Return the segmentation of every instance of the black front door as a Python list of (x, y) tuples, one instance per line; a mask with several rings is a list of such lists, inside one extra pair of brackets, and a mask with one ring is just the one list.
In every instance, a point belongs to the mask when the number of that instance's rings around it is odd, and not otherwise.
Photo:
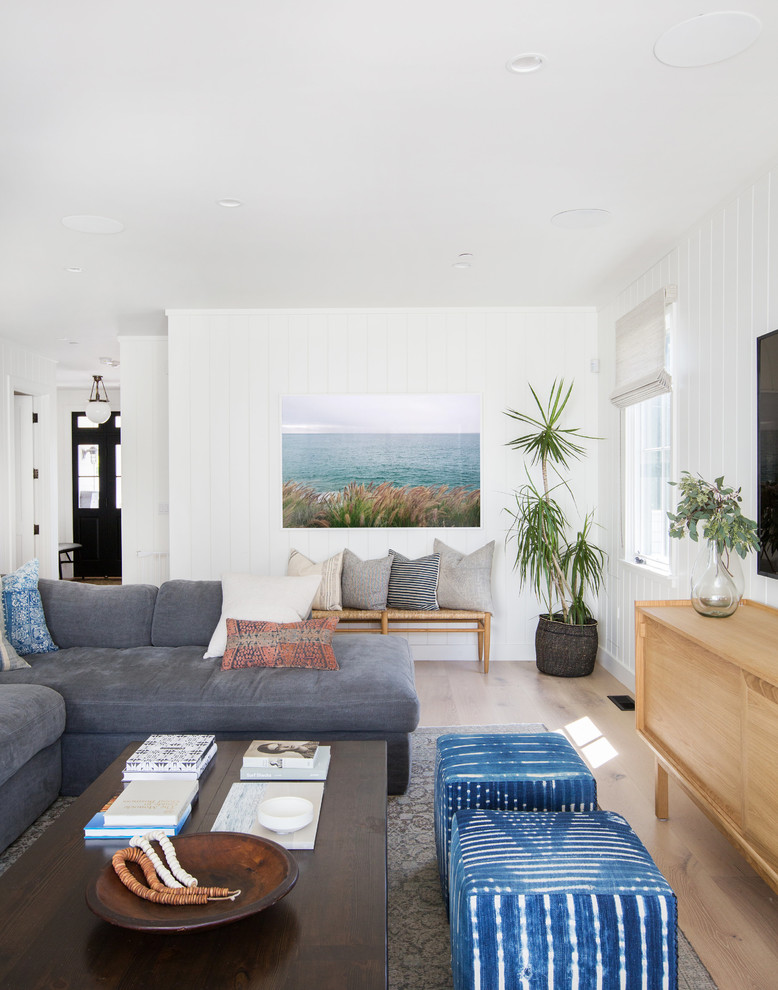
[(114, 411), (104, 424), (97, 425), (90, 422), (83, 413), (72, 413), (73, 491), (73, 541), (82, 545), (74, 555), (74, 576), (79, 577), (121, 577), (121, 458), (120, 413)]

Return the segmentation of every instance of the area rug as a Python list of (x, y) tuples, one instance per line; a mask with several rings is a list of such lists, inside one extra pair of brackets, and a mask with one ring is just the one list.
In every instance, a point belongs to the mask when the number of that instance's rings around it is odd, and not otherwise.
[[(405, 795), (389, 797), (388, 806), (388, 881), (389, 885), (388, 928), (389, 990), (452, 990), (449, 950), (449, 928), (440, 890), (435, 852), (433, 824), (433, 801), (435, 742), (439, 734), (447, 732), (531, 732), (544, 730), (541, 724), (419, 728), (413, 735), (413, 767), (410, 787)], [(678, 990), (716, 990), (715, 983), (680, 930), (678, 936)], [(0, 874), (12, 864), (75, 799), (61, 797), (0, 856)]]
[[(435, 744), (438, 735), (449, 732), (530, 732), (543, 731), (544, 726), (537, 724), (420, 728), (413, 734), (413, 767), (410, 788), (405, 795), (390, 797), (388, 811), (388, 954), (390, 990), (453, 990), (449, 951), (449, 927), (439, 885), (433, 829), (433, 800)], [(716, 990), (715, 984), (683, 934), (678, 931), (678, 990)]]

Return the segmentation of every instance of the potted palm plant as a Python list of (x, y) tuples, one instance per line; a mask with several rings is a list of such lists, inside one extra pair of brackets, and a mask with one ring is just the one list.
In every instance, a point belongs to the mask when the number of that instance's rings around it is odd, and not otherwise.
[(668, 512), (670, 522), (669, 537), (679, 539), (688, 534), (693, 542), (698, 542), (701, 534), (706, 541), (691, 572), (691, 600), (693, 606), (700, 614), (711, 617), (726, 617), (734, 613), (743, 594), (744, 582), (739, 560), (760, 546), (756, 522), (744, 516), (741, 511), (741, 490), (725, 486), (723, 475), (710, 484), (700, 476), (694, 477), (687, 471), (683, 471), (680, 482), (669, 482), (674, 486), (678, 485), (681, 496), (674, 513)]
[(514, 492), (515, 505), (507, 510), (512, 519), (507, 537), (516, 543), (515, 568), (519, 574), (522, 586), (530, 585), (543, 609), (536, 633), (536, 662), (540, 672), (562, 676), (585, 676), (593, 671), (598, 646), (597, 623), (591, 612), (587, 597), (596, 595), (601, 585), (605, 563), (605, 552), (592, 542), (593, 512), (588, 512), (578, 530), (571, 523), (559, 497), (572, 490), (561, 469), (568, 470), (570, 462), (585, 457), (586, 451), (579, 441), (597, 439), (582, 434), (578, 428), (563, 427), (561, 421), (573, 388), (560, 380), (553, 383), (548, 399), (544, 404), (530, 385), (537, 410), (534, 416), (508, 409), (505, 414), (530, 429), (507, 444), (527, 456), (531, 466), (540, 466), (541, 488), (534, 482), (526, 463), (527, 482)]

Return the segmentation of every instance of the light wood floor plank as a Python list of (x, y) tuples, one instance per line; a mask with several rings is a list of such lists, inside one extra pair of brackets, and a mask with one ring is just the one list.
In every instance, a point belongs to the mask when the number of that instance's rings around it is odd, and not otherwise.
[[(587, 678), (557, 678), (541, 675), (531, 662), (494, 662), (485, 677), (475, 663), (424, 661), (415, 663), (422, 725), (464, 725), (542, 722), (551, 730), (566, 730), (582, 719), (590, 719), (592, 733), (600, 733), (616, 753), (595, 768), (600, 806), (625, 815), (677, 893), (680, 924), (720, 990), (776, 990), (778, 986), (778, 897), (755, 873), (675, 782), (670, 783), (670, 817), (666, 822), (655, 819), (653, 787), (654, 762), (652, 754), (635, 732), (633, 713), (619, 711), (607, 695), (632, 693), (601, 667)], [(586, 748), (577, 747), (587, 759)]]

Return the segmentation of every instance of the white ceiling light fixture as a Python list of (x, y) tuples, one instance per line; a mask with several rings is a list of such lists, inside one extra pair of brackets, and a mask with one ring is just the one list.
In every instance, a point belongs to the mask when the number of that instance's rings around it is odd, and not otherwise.
[(75, 274), (76, 273), (84, 273), (84, 268), (77, 266), (69, 266), (65, 268), (66, 272)]
[(567, 229), (582, 229), (600, 226), (610, 221), (611, 215), (609, 211), (602, 209), (574, 209), (560, 212), (551, 217), (551, 223), (555, 226)]
[(111, 415), (111, 409), (106, 390), (101, 375), (93, 375), (93, 381), (89, 399), (86, 405), (85, 414), (88, 419), (92, 422), (99, 425), (105, 423)]
[(221, 207), (231, 209), (240, 207), (243, 205), (242, 202), (235, 199), (221, 199), (216, 203)]
[(542, 54), (529, 52), (517, 55), (511, 59), (505, 64), (508, 71), (519, 74), (526, 74), (535, 72), (543, 68), (546, 62), (546, 56)]
[(457, 259), (451, 266), (457, 269), (467, 269), (472, 267), (474, 258), (473, 253), (461, 253), (457, 258)]
[(107, 366), (112, 367), (116, 367), (120, 364), (119, 360), (108, 357), (101, 357), (99, 360), (101, 364)]
[(672, 67), (692, 68), (716, 64), (743, 52), (756, 41), (761, 31), (761, 21), (753, 14), (740, 11), (717, 11), (698, 15), (674, 25), (661, 36), (654, 45), (654, 54), (658, 61)]

